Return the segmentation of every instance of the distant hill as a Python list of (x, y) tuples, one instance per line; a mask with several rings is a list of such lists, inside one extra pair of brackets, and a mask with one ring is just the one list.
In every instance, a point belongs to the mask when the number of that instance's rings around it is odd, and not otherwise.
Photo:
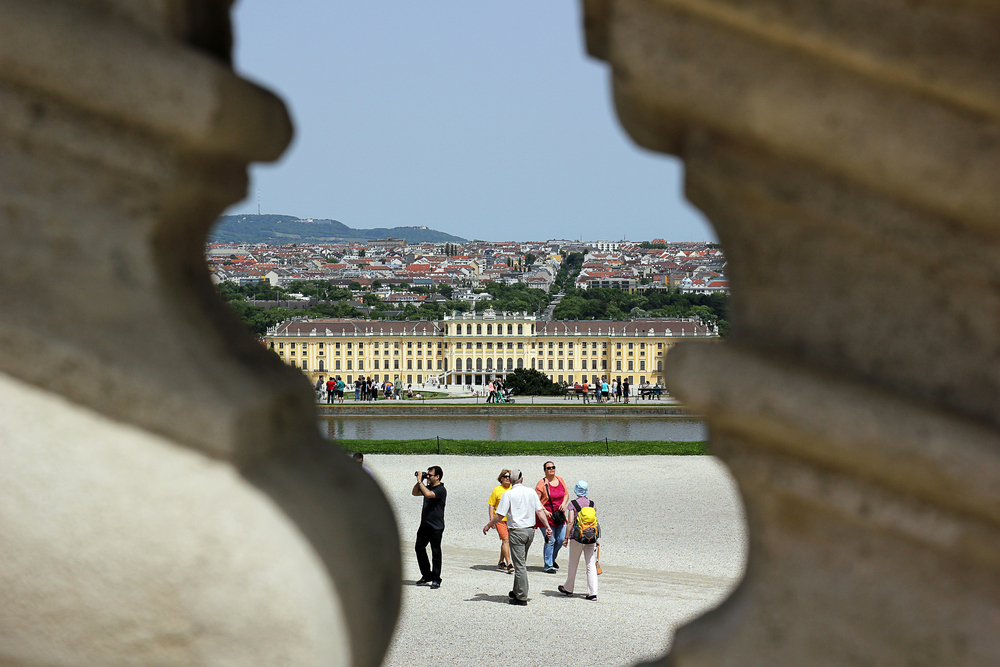
[(353, 229), (336, 220), (303, 219), (282, 215), (250, 215), (230, 215), (220, 217), (209, 236), (209, 242), (286, 244), (297, 243), (311, 243), (362, 242), (389, 237), (402, 238), (412, 243), (429, 242), (467, 242), (465, 239), (423, 227), (405, 227), (362, 229)]

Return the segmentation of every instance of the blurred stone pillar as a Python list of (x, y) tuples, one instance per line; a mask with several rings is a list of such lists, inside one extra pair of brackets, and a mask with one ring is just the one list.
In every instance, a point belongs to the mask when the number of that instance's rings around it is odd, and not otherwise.
[(203, 257), (206, 232), (223, 209), (245, 195), (247, 162), (277, 159), (291, 138), (291, 123), (280, 100), (235, 75), (230, 65), (229, 2), (217, 0), (0, 0), (0, 406), (0, 663), (49, 665), (378, 664), (388, 644), (399, 607), (399, 543), (389, 505), (373, 481), (343, 454), (331, 452), (319, 436), (311, 391), (302, 375), (267, 353), (224, 308), (210, 284)]
[(610, 63), (619, 118), (638, 144), (685, 160), (687, 196), (712, 220), (728, 259), (732, 289), (732, 337), (725, 345), (680, 347), (668, 360), (669, 385), (710, 423), (713, 450), (727, 462), (739, 482), (747, 506), (751, 543), (747, 577), (729, 601), (680, 630), (666, 665), (990, 665), (1000, 663), (1000, 254), (1000, 7), (993, 3), (877, 0), (583, 0), (589, 52)]

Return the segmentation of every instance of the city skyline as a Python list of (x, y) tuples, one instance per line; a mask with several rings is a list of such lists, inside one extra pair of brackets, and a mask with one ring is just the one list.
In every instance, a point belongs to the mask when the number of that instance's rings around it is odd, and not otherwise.
[(608, 69), (585, 55), (579, 7), (568, 0), (541, 5), (519, 2), (502, 6), (474, 6), (450, 0), (427, 7), (387, 0), (346, 7), (310, 1), (276, 11), (261, 0), (245, 0), (235, 6), (235, 64), (240, 73), (279, 93), (287, 102), (296, 126), (296, 138), (280, 163), (252, 166), (248, 197), (225, 211), (229, 214), (256, 213), (260, 195), (260, 212), (339, 221), (357, 229), (420, 225), (465, 238), (495, 240), (565, 238), (689, 241), (714, 241), (717, 237), (702, 215), (681, 197), (680, 161), (639, 150), (623, 132), (613, 114)]

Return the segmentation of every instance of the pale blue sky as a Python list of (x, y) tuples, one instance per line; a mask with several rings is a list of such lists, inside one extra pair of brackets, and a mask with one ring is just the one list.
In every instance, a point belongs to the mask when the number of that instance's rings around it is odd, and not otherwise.
[(425, 2), (394, 0), (306, 0), (277, 4), (270, 0), (239, 0), (235, 7), (236, 67), (241, 74), (279, 93), (288, 105), (296, 126), (296, 138), (280, 163), (252, 167), (250, 196), (227, 213), (256, 213), (258, 187), (262, 212), (335, 219), (355, 228), (424, 225), (472, 240), (545, 240), (550, 238), (712, 240), (716, 237), (702, 215), (683, 199), (680, 161), (636, 148), (618, 124), (612, 108), (608, 66), (585, 56), (578, 0), (437, 0)]

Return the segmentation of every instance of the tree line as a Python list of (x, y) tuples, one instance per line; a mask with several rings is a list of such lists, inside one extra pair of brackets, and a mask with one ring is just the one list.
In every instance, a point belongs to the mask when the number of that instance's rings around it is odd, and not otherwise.
[(568, 288), (563, 299), (554, 310), (553, 318), (563, 320), (591, 320), (600, 319), (619, 320), (648, 317), (698, 317), (704, 322), (718, 325), (720, 334), (724, 338), (728, 333), (728, 295), (722, 293), (702, 294), (682, 294), (677, 289), (663, 290), (649, 290), (633, 293), (611, 288), (600, 288), (585, 290), (574, 288)]

